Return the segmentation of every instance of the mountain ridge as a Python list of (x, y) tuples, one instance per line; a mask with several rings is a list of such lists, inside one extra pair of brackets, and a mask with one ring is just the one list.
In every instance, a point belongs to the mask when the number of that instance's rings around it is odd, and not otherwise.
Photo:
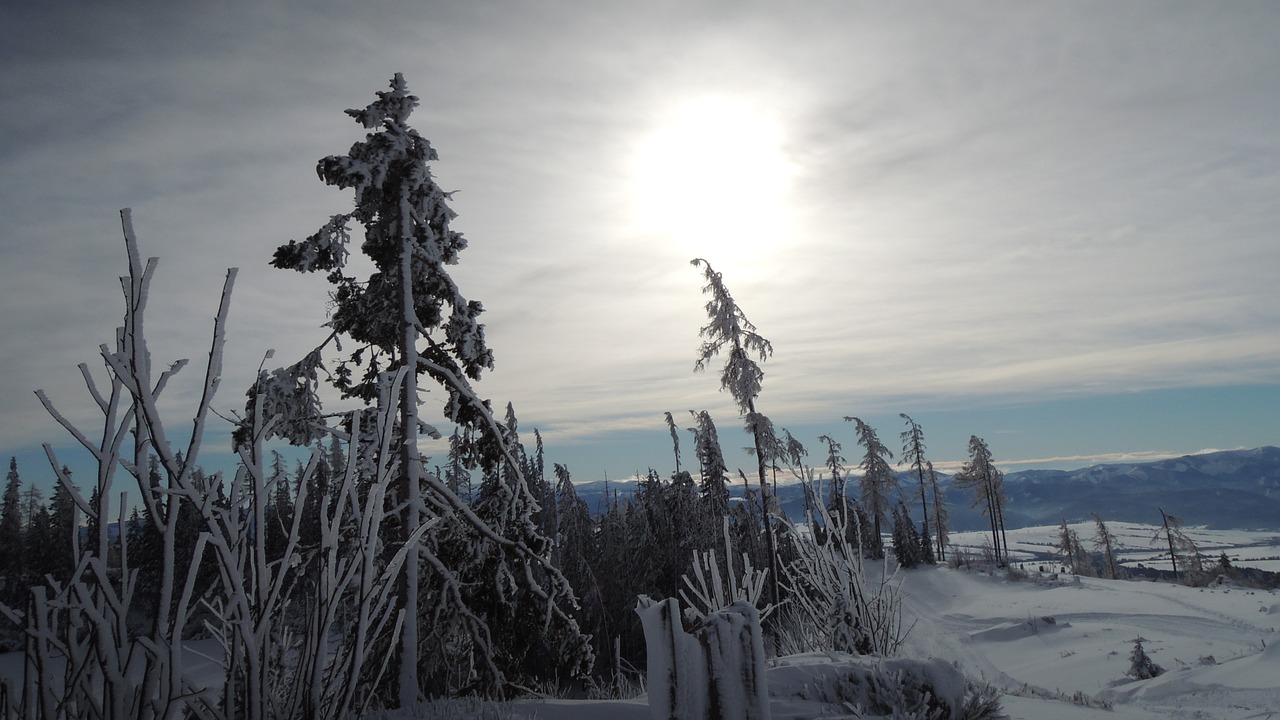
[[(1101, 463), (1074, 470), (1030, 469), (1006, 473), (1004, 482), (1008, 499), (1005, 518), (1008, 529), (1089, 520), (1094, 512), (1106, 520), (1155, 524), (1160, 522), (1160, 509), (1183, 520), (1186, 524), (1218, 529), (1280, 530), (1280, 447), (1264, 446), (1256, 448), (1210, 452), (1139, 463)], [(957, 531), (986, 529), (986, 519), (970, 507), (971, 495), (954, 486), (952, 475), (938, 473), (951, 514), (951, 529)], [(630, 496), (635, 483), (603, 482), (575, 483), (575, 490), (595, 512), (605, 508), (606, 487), (620, 497)], [(798, 483), (779, 484), (778, 493), (784, 509), (795, 522), (804, 519), (803, 490)], [(898, 472), (904, 500), (918, 523), (919, 497), (911, 491), (918, 481), (908, 472)], [(730, 484), (732, 494), (741, 500), (742, 484)]]

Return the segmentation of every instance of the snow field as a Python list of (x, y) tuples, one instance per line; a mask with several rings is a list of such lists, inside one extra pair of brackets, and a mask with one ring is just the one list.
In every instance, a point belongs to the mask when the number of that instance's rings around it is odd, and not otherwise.
[[(1215, 530), (1199, 527), (1183, 527), (1184, 532), (1197, 544), (1207, 566), (1216, 564), (1221, 553), (1226, 552), (1235, 567), (1252, 567), (1280, 573), (1280, 534), (1274, 530)], [(1133, 523), (1107, 522), (1107, 527), (1117, 538), (1115, 549), (1118, 560), (1126, 567), (1143, 566), (1171, 570), (1166, 546), (1152, 540), (1158, 526)], [(1011, 558), (1014, 563), (1026, 563), (1029, 570), (1033, 565), (1060, 563), (1061, 553), (1058, 549), (1060, 525), (1021, 528), (1008, 530), (1007, 535)], [(990, 533), (973, 531), (950, 534), (951, 544), (977, 554), (990, 540)], [(1096, 525), (1092, 522), (1068, 523), (1068, 528), (1077, 532), (1085, 548), (1092, 551)]]
[[(1088, 717), (1135, 718), (1155, 717), (1222, 718), (1266, 717), (1266, 712), (1280, 712), (1280, 611), (1271, 611), (1280, 601), (1277, 593), (1243, 589), (1211, 590), (1161, 583), (1106, 580), (1034, 573), (1024, 580), (940, 567), (902, 571), (907, 624), (915, 623), (904, 650), (908, 657), (934, 656), (956, 662), (972, 678), (992, 683), (1006, 693), (1005, 709), (1011, 716), (1049, 720)], [(1134, 638), (1141, 636), (1147, 652), (1167, 673), (1151, 680), (1133, 681), (1125, 677)], [(1077, 692), (1114, 705), (1113, 711), (1070, 704)]]

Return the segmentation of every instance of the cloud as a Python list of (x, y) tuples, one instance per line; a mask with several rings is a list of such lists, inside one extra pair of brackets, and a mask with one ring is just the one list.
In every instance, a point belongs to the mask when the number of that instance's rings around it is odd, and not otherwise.
[(792, 234), (758, 259), (710, 258), (777, 353), (764, 368), (770, 412), (799, 418), (926, 397), (937, 405), (1144, 388), (1280, 382), (1280, 312), (1273, 303), (1280, 176), (1280, 69), (1271, 46), (1280, 14), (1266, 7), (1038, 6), (929, 7), (810, 4), (788, 9), (720, 3), (608, 4), (592, 7), (388, 3), (294, 11), (233, 2), (214, 8), (21, 10), (1, 32), (0, 175), (3, 325), (0, 436), (24, 444), (46, 434), (30, 389), (51, 385), (60, 406), (79, 407), (75, 368), (120, 321), (114, 276), (123, 269), (115, 210), (132, 204), (145, 252), (161, 256), (152, 328), (159, 358), (202, 353), (225, 267), (240, 266), (222, 403), (234, 408), (267, 347), (284, 363), (322, 339), (327, 289), (321, 278), (286, 274), (265, 266), (274, 246), (309, 233), (351, 199), (314, 179), (316, 159), (345, 150), (362, 132), (341, 110), (366, 104), (398, 69), (424, 101), (414, 117), (442, 154), (434, 172), (456, 194), (457, 226), (472, 242), (454, 273), (465, 295), (483, 302), (499, 367), (480, 388), (566, 443), (634, 428), (690, 407), (732, 410), (713, 378), (690, 373), (704, 302), (687, 246), (628, 224), (633, 150), (672, 107), (712, 90), (775, 110), (792, 166)]

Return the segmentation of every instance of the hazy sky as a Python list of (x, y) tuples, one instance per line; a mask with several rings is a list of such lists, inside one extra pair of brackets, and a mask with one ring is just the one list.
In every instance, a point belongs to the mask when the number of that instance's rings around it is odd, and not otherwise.
[[(295, 360), (324, 337), (326, 282), (268, 267), (271, 251), (350, 208), (351, 196), (316, 180), (315, 161), (345, 151), (364, 133), (342, 110), (367, 105), (398, 70), (422, 101), (414, 124), (439, 149), (436, 177), (455, 194), (456, 226), (471, 241), (453, 275), (468, 298), (481, 300), (497, 367), (479, 388), (499, 406), (514, 401), (524, 431), (542, 430), (550, 457), (586, 480), (672, 465), (662, 412), (710, 409), (728, 446), (745, 444), (731, 399), (718, 391), (717, 375), (691, 372), (705, 314), (694, 257), (708, 258), (776, 352), (767, 363), (760, 408), (818, 452), (817, 433), (836, 433), (856, 457), (848, 414), (867, 418), (895, 448), (903, 411), (916, 417), (938, 462), (963, 459), (969, 434), (985, 436), (999, 461), (1047, 465), (1280, 443), (1280, 199), (1280, 6), (1273, 3), (757, 3), (721, 2), (10, 3), (0, 24), (0, 452), (20, 455), (25, 478), (48, 474), (35, 453), (41, 441), (67, 442), (31, 392), (43, 386), (68, 415), (89, 422), (93, 409), (75, 367), (109, 339), (122, 314), (117, 276), (126, 269), (117, 210), (131, 205), (144, 254), (161, 257), (148, 324), (158, 361), (204, 356), (225, 268), (239, 266), (219, 409), (237, 409), (266, 349), (278, 350), (272, 366)], [(187, 427), (196, 386), (175, 385), (166, 404), (175, 426)], [(437, 418), (442, 394), (431, 393), (423, 414)]]

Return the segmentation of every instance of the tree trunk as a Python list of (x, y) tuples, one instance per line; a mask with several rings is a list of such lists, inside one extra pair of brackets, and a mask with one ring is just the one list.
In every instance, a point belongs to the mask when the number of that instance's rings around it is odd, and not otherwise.
[[(403, 515), (401, 536), (406, 542), (422, 522), (421, 511), (422, 506), (419, 463), (416, 444), (418, 424), (417, 398), (418, 334), (412, 287), (412, 243), (409, 229), (402, 230), (401, 260), (401, 355), (407, 371), (404, 376), (401, 404), (401, 471), (403, 479), (403, 497), (407, 500)], [(400, 608), (403, 612), (400, 665), (398, 677), (397, 699), (400, 708), (408, 708), (417, 704), (419, 692), (418, 665), (419, 630), (418, 619), (419, 561), (416, 547), (406, 557), (402, 574), (403, 582), (400, 595)], [(409, 222), (407, 215), (401, 222)]]
[[(766, 465), (759, 430), (758, 423), (753, 421), (753, 438), (757, 459), (761, 497), (762, 517), (766, 539), (766, 547), (769, 558), (770, 586), (771, 602), (776, 607), (780, 604), (779, 581), (778, 576), (779, 572), (773, 532), (773, 528), (767, 503), (767, 496)], [(748, 409), (753, 419), (756, 414), (754, 401), (748, 401)]]
[(1162, 509), (1158, 508), (1162, 516), (1163, 524), (1170, 552), (1173, 574), (1175, 582), (1178, 580), (1178, 575), (1175, 548), (1168, 522), (1168, 517)]

